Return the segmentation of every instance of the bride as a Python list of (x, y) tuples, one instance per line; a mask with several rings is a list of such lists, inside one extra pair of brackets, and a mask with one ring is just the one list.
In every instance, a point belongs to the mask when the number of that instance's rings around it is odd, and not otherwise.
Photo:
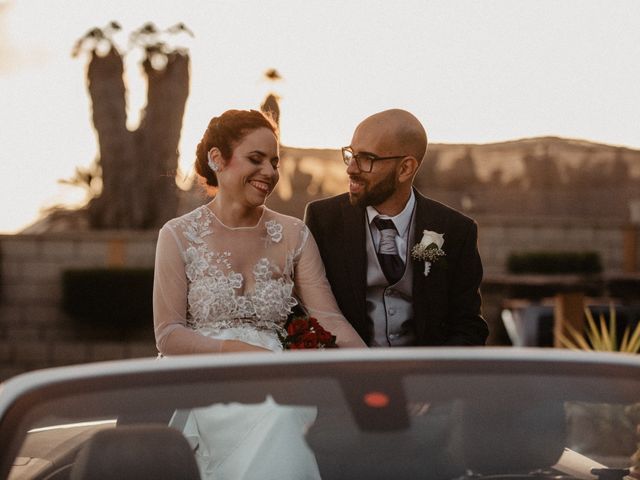
[[(272, 211), (263, 204), (279, 180), (279, 143), (275, 123), (258, 111), (230, 110), (211, 120), (196, 150), (196, 170), (209, 186), (218, 188), (215, 197), (211, 202), (166, 223), (160, 230), (157, 244), (153, 298), (154, 326), (157, 348), (162, 356), (186, 354), (263, 351), (282, 351), (279, 335), (292, 309), (299, 304), (327, 330), (334, 334), (339, 347), (365, 347), (364, 343), (340, 312), (331, 291), (315, 241), (301, 220)], [(283, 435), (265, 436), (264, 427), (279, 432), (297, 432), (301, 435), (306, 425), (296, 426), (296, 422), (312, 423), (316, 413), (278, 405), (268, 399), (263, 404), (251, 406), (217, 405), (191, 412), (184, 433), (192, 440), (203, 478), (265, 478), (264, 464), (250, 457), (249, 449), (260, 455), (268, 455), (267, 444), (276, 445)], [(308, 465), (280, 460), (274, 463), (295, 470), (274, 472), (274, 478), (319, 478), (313, 455), (302, 441), (298, 441), (303, 453), (290, 446), (280, 450), (297, 459), (309, 457)], [(232, 417), (238, 417), (232, 429), (219, 428)], [(247, 464), (257, 465), (255, 473), (247, 472)], [(257, 442), (258, 434), (269, 442)]]

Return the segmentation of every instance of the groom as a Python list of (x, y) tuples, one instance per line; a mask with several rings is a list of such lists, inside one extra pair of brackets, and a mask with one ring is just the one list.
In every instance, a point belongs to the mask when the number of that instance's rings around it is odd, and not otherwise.
[(365, 119), (355, 130), (350, 146), (342, 148), (342, 154), (349, 177), (349, 193), (307, 204), (305, 220), (318, 245), (332, 289), (341, 310), (369, 346), (447, 345), (484, 345), (489, 330), (481, 315), (481, 300), (479, 289), (482, 278), (482, 266), (477, 247), (477, 226), (474, 221), (453, 209), (421, 195), (413, 186), (413, 181), (427, 149), (427, 135), (419, 120), (407, 111), (394, 109), (375, 114)]

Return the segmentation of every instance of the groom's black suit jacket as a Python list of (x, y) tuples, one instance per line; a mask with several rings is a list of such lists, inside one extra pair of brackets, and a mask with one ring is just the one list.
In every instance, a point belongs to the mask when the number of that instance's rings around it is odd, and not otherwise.
[[(413, 317), (414, 327), (418, 345), (484, 345), (489, 330), (481, 314), (481, 300), (479, 289), (482, 278), (482, 266), (477, 247), (477, 225), (473, 220), (453, 209), (423, 196), (414, 189), (416, 200), (414, 238), (409, 240), (410, 247), (420, 242), (424, 229), (444, 234), (444, 245), (445, 257), (434, 263), (428, 276), (424, 277), (424, 262), (410, 259), (413, 263)], [(373, 325), (366, 315), (366, 281), (367, 271), (365, 210), (350, 204), (347, 193), (330, 198), (311, 202), (306, 208), (305, 221), (317, 242), (334, 295), (342, 312), (368, 344), (373, 336)]]

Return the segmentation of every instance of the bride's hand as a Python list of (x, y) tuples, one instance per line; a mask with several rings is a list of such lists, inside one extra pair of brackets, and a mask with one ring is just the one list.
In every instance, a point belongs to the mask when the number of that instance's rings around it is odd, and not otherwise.
[(271, 350), (240, 341), (236, 340), (224, 340), (222, 346), (222, 353), (241, 352), (270, 352)]

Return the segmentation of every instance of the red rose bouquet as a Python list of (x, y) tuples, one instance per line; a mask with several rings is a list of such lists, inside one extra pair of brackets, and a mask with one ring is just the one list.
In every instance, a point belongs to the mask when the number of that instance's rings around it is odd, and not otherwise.
[(310, 317), (304, 312), (297, 310), (290, 315), (285, 324), (286, 336), (279, 336), (284, 350), (303, 349), (337, 348), (336, 341), (336, 336), (332, 334), (321, 326), (316, 318)]

